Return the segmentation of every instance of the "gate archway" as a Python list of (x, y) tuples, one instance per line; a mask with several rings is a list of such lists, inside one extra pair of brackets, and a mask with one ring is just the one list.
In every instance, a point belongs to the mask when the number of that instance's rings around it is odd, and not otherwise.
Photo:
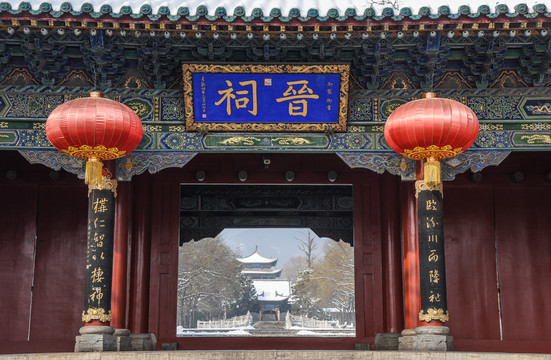
[[(382, 199), (385, 198), (384, 212), (391, 213), (393, 224), (398, 224), (399, 212), (396, 189), (400, 179), (389, 175), (379, 175), (363, 169), (350, 169), (337, 156), (313, 154), (271, 154), (272, 164), (268, 170), (263, 166), (261, 154), (204, 154), (196, 157), (182, 169), (169, 169), (155, 175), (152, 184), (152, 205), (150, 293), (148, 308), (148, 330), (157, 334), (159, 342), (178, 343), (181, 349), (354, 349), (354, 344), (372, 343), (376, 333), (384, 332), (389, 325), (385, 325), (383, 304), (384, 292), (383, 286), (382, 241), (387, 225), (381, 224)], [(178, 263), (178, 248), (181, 241), (216, 235), (231, 222), (230, 227), (243, 227), (243, 222), (265, 228), (274, 214), (281, 214), (281, 222), (294, 227), (299, 223), (311, 229), (319, 236), (334, 238), (337, 232), (343, 240), (354, 243), (356, 326), (356, 336), (343, 338), (270, 338), (180, 338), (176, 336)], [(199, 209), (193, 205), (200, 197), (182, 202), (180, 198), (187, 196), (182, 187), (194, 189), (191, 194), (207, 189), (215, 192), (237, 191), (231, 200), (229, 196), (222, 197), (231, 211), (225, 214), (214, 206), (210, 217), (205, 210), (207, 223), (199, 224)], [(320, 211), (320, 205), (309, 205), (311, 209), (306, 208), (307, 201), (302, 199), (299, 190), (319, 194), (312, 199), (329, 199), (326, 211)], [(283, 175), (289, 169), (296, 169), (296, 179), (291, 185)], [(251, 179), (244, 183), (236, 175), (244, 168)], [(338, 179), (333, 182), (327, 178), (330, 171), (338, 172)], [(207, 174), (206, 180), (198, 181), (196, 175), (201, 170)], [(333, 215), (341, 220), (332, 222), (320, 214)], [(275, 197), (265, 193), (268, 189), (277, 190)], [(392, 201), (381, 192), (392, 192)], [(234, 222), (231, 214), (243, 214)], [(284, 204), (274, 200), (287, 196)], [(397, 260), (395, 271), (399, 271), (400, 264)], [(247, 204), (258, 204), (247, 210)], [(272, 214), (262, 207), (271, 208)], [(206, 200), (206, 196), (201, 196), (201, 201)], [(309, 216), (316, 221), (307, 221)], [(395, 235), (393, 241), (400, 241)], [(191, 202), (182, 208), (187, 201)]]

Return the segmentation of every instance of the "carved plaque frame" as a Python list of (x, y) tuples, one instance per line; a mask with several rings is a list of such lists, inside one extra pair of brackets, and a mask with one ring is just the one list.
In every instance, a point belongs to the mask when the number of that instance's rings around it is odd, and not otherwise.
[[(246, 64), (239, 65), (219, 64), (183, 64), (184, 112), (187, 131), (212, 132), (329, 132), (345, 132), (348, 118), (349, 65), (343, 64), (317, 65), (296, 65), (292, 64), (270, 65)], [(217, 122), (197, 121), (194, 106), (193, 73), (262, 74), (339, 74), (339, 101), (336, 122), (311, 122)]]

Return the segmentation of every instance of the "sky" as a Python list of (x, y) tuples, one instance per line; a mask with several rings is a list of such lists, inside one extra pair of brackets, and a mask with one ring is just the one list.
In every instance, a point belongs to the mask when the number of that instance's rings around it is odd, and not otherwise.
[[(226, 244), (244, 257), (251, 255), (254, 251), (256, 246), (258, 246), (258, 252), (265, 257), (278, 258), (277, 267), (281, 268), (291, 256), (295, 256), (304, 255), (298, 248), (301, 239), (305, 239), (307, 236), (308, 229), (264, 228), (266, 229), (225, 229), (221, 234)], [(326, 241), (332, 241), (324, 238), (320, 239), (314, 233), (317, 243), (317, 249), (318, 253), (322, 251)]]

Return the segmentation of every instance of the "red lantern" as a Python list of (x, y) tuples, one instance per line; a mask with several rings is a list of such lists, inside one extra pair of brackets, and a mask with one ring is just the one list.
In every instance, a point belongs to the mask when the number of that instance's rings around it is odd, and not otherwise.
[(478, 137), (479, 125), (477, 117), (471, 109), (459, 102), (450, 99), (436, 98), (436, 93), (428, 93), (423, 95), (423, 99), (413, 101), (402, 105), (392, 112), (385, 125), (384, 133), (386, 141), (393, 150), (406, 157), (416, 160), (428, 159), (425, 165), (425, 183), (440, 183), (440, 166), (439, 159), (449, 158), (458, 155), (470, 147)]
[(57, 107), (49, 116), (46, 123), (46, 135), (54, 147), (63, 152), (74, 157), (87, 159), (85, 183), (91, 185), (101, 183), (102, 165), (101, 160), (111, 160), (127, 155), (135, 149), (141, 141), (143, 134), (142, 124), (137, 114), (125, 105), (115, 101), (104, 98), (100, 92), (92, 92), (89, 97), (72, 100)]

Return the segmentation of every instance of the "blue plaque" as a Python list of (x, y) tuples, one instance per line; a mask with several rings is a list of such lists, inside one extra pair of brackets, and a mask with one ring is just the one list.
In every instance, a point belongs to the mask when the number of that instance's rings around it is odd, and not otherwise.
[(184, 85), (186, 124), (186, 130), (233, 131), (328, 131), (346, 131), (348, 80), (348, 65), (324, 65), (310, 66), (288, 65), (217, 65), (185, 64), (184, 69)]

